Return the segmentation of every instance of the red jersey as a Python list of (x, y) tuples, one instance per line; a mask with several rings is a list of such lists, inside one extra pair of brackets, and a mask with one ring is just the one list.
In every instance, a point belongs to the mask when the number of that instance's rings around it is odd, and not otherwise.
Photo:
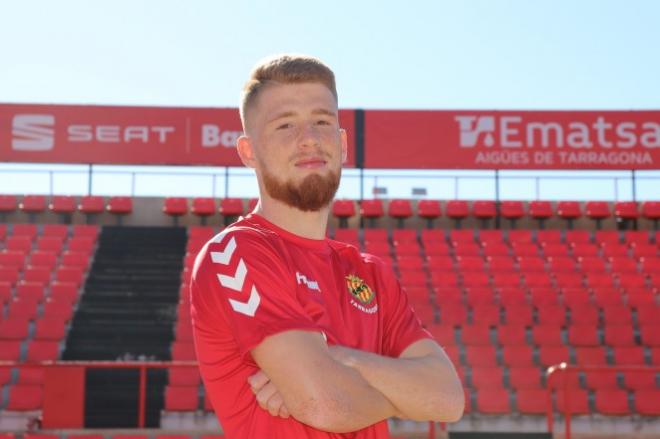
[(246, 379), (260, 370), (249, 353), (266, 337), (287, 330), (307, 330), (323, 332), (330, 343), (397, 358), (405, 348), (421, 338), (430, 337), (413, 312), (392, 270), (376, 257), (360, 253), (355, 247), (328, 239), (314, 240), (297, 236), (270, 223), (262, 217), (252, 214), (230, 226), (207, 243), (196, 259), (191, 282), (191, 293), (193, 329), (198, 361), (207, 393), (225, 433), (230, 438), (389, 438), (387, 422), (383, 421), (353, 433), (338, 434), (319, 431), (292, 418), (284, 419), (273, 416), (259, 406)]

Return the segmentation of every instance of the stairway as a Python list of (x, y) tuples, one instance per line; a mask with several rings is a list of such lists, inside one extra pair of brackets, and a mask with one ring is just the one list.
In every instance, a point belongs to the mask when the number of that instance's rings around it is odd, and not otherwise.
[[(111, 227), (105, 226), (100, 236), (99, 246), (68, 336), (63, 360), (170, 360), (170, 346), (174, 336), (173, 331), (187, 237), (185, 228), (161, 227)], [(138, 383), (138, 370), (93, 369), (87, 371), (85, 403), (85, 428), (133, 428), (137, 426)], [(167, 374), (165, 370), (148, 371), (146, 427), (159, 427)]]

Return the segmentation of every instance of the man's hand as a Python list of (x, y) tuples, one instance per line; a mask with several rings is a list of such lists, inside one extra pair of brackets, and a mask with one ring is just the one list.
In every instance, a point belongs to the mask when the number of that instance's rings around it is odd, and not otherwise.
[(273, 416), (278, 416), (285, 419), (290, 416), (289, 412), (285, 405), (282, 397), (275, 386), (265, 374), (261, 370), (248, 378), (248, 382), (259, 404), (263, 409), (268, 411)]

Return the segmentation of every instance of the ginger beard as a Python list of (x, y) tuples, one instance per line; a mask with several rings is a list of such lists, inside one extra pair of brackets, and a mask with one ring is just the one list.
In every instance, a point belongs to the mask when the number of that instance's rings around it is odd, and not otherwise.
[(298, 184), (294, 183), (291, 179), (284, 181), (280, 179), (264, 168), (261, 173), (264, 187), (269, 196), (290, 206), (303, 211), (317, 211), (330, 204), (339, 186), (341, 171), (340, 167), (337, 172), (331, 170), (325, 175), (321, 175), (316, 173), (308, 175)]

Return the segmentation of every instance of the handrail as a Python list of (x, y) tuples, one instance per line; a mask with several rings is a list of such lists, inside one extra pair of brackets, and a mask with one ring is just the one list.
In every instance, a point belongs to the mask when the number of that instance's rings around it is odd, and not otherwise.
[(553, 386), (550, 385), (550, 380), (553, 375), (557, 373), (561, 373), (561, 384), (563, 392), (564, 407), (565, 439), (570, 439), (571, 435), (571, 417), (569, 392), (570, 390), (567, 377), (570, 371), (580, 372), (595, 371), (633, 371), (637, 370), (648, 371), (660, 371), (660, 366), (623, 365), (615, 366), (591, 365), (574, 365), (563, 362), (559, 364), (551, 366), (546, 370), (547, 420), (548, 433), (553, 433), (554, 423), (554, 413), (552, 401), (552, 394)]
[(139, 386), (138, 409), (138, 428), (144, 428), (145, 424), (146, 400), (146, 369), (159, 369), (175, 367), (189, 367), (198, 365), (196, 361), (124, 361), (120, 362), (112, 361), (52, 361), (30, 362), (0, 361), (0, 369), (5, 368), (30, 368), (53, 367), (82, 367), (86, 369), (139, 369)]

